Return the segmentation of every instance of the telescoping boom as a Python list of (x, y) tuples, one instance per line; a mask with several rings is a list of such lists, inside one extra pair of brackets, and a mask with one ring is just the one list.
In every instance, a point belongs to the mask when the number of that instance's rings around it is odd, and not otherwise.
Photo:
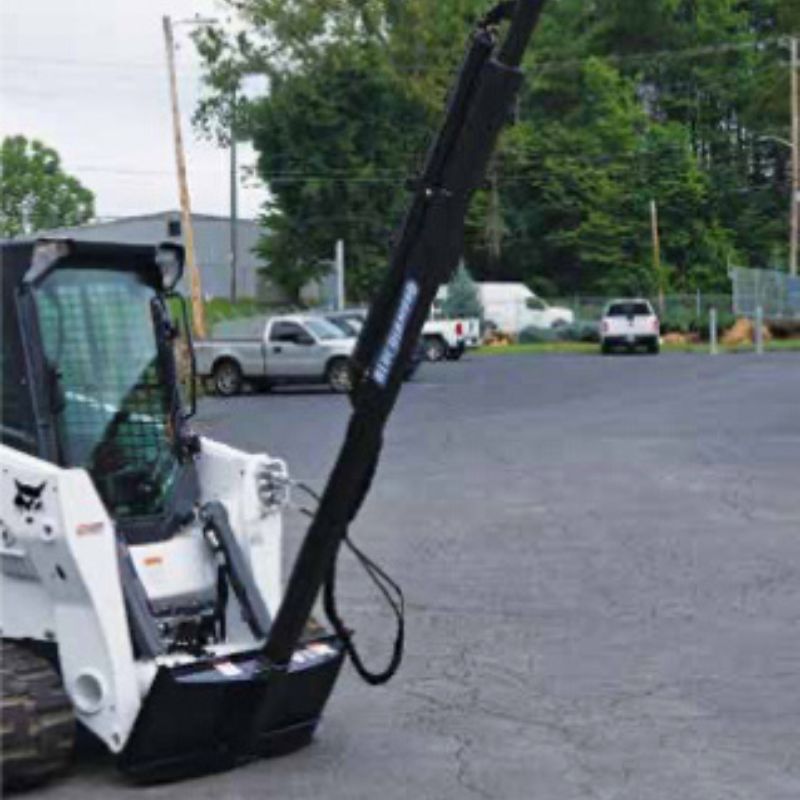
[[(401, 389), (403, 372), (440, 285), (448, 280), (461, 257), (465, 219), (471, 196), (481, 182), (499, 134), (510, 115), (523, 78), (520, 64), (545, 0), (522, 0), (498, 4), (478, 25), (469, 44), (439, 132), (432, 145), (394, 248), (385, 281), (371, 308), (354, 354), (354, 380), (351, 394), (352, 412), (343, 445), (297, 558), (281, 605), (271, 629), (265, 652), (274, 665), (284, 664), (291, 658), (320, 590), (324, 588), (326, 609), (358, 671), (372, 683), (389, 679), (399, 663), (402, 645), (402, 627), (389, 668), (378, 676), (365, 670), (334, 610), (333, 585), (337, 553), (370, 487), (382, 449), (383, 432)], [(499, 39), (498, 26), (505, 20), (511, 21), (503, 41)]]

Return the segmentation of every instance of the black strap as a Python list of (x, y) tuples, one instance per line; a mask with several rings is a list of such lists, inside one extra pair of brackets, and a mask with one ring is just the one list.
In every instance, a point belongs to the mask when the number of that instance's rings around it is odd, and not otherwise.
[(326, 615), (337, 636), (342, 640), (344, 649), (358, 674), (365, 682), (373, 686), (385, 684), (395, 675), (402, 662), (405, 636), (404, 595), (398, 584), (381, 568), (356, 546), (348, 536), (343, 541), (355, 556), (384, 597), (395, 615), (397, 623), (396, 634), (389, 663), (384, 670), (377, 672), (370, 670), (365, 664), (353, 641), (352, 632), (343, 622), (337, 610), (335, 585), (337, 559), (333, 560), (327, 574), (323, 590), (323, 602)]
[[(404, 597), (401, 587), (378, 565), (357, 546), (348, 535), (342, 539), (381, 593), (392, 610), (397, 622), (396, 633), (390, 660), (386, 668), (380, 672), (374, 672), (367, 668), (353, 641), (353, 632), (345, 624), (339, 614), (336, 601), (336, 568), (338, 557), (338, 550), (327, 573), (323, 588), (323, 604), (325, 613), (336, 635), (341, 639), (344, 649), (360, 677), (369, 685), (381, 685), (387, 683), (399, 669), (403, 657), (405, 633), (405, 618)], [(298, 481), (294, 484), (318, 503), (320, 499), (319, 495), (306, 483)], [(301, 512), (313, 518), (313, 512), (301, 507)]]

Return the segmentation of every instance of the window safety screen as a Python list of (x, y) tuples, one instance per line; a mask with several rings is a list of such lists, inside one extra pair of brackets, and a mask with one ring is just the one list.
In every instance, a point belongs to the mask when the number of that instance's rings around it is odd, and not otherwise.
[(104, 500), (116, 516), (127, 517), (161, 513), (177, 472), (170, 412), (174, 390), (163, 383), (151, 306), (155, 293), (136, 273), (99, 269), (63, 268), (52, 273), (37, 292), (37, 306), (45, 353), (54, 380), (58, 431), (65, 464), (87, 468)]

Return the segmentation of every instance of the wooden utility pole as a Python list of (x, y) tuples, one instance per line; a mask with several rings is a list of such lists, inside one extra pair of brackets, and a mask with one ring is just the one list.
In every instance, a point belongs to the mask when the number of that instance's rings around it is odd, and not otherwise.
[(660, 240), (658, 218), (658, 209), (656, 201), (653, 199), (650, 203), (653, 258), (653, 265), (658, 287), (658, 295), (659, 311), (663, 317), (665, 302), (663, 275), (662, 273), (660, 251)]
[(189, 282), (194, 332), (195, 336), (202, 339), (207, 335), (203, 302), (201, 277), (196, 263), (190, 201), (180, 119), (174, 52), (174, 41), (172, 23), (169, 16), (163, 16), (163, 23), (169, 78), (177, 174), (181, 212), (181, 220), (183, 239), (185, 250), (185, 259)]
[(796, 36), (790, 39), (791, 55), (790, 69), (791, 73), (790, 87), (791, 95), (792, 134), (792, 161), (791, 212), (791, 223), (790, 260), (789, 271), (792, 276), (798, 276), (798, 241), (800, 237), (800, 90), (798, 74), (800, 70), (799, 41)]

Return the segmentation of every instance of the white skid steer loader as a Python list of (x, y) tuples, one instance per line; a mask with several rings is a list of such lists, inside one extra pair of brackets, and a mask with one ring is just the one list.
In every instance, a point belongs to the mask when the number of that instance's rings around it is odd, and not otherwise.
[[(185, 302), (172, 292), (182, 272), (183, 250), (173, 245), (143, 246), (50, 240), (2, 243), (2, 411), (0, 415), (1, 753), (4, 788), (32, 786), (63, 770), (71, 759), (77, 725), (85, 727), (117, 756), (119, 767), (136, 781), (152, 782), (228, 768), (249, 759), (290, 752), (310, 741), (346, 654), (368, 683), (387, 681), (399, 665), (402, 649), (402, 596), (389, 578), (348, 540), (348, 532), (375, 474), (385, 425), (400, 390), (404, 371), (438, 288), (450, 275), (460, 259), (465, 212), (521, 83), (520, 60), (539, 15), (543, 0), (500, 3), (480, 22), (470, 42), (440, 133), (434, 142), (399, 235), (384, 286), (372, 306), (353, 358), (352, 415), (343, 446), (283, 592), (280, 573), (282, 516), (291, 484), (284, 461), (264, 454), (250, 455), (194, 434), (189, 427), (195, 392), (181, 390), (175, 356), (177, 330), (169, 311), (179, 309), (188, 334)], [(342, 542), (348, 543), (393, 604), (400, 624), (390, 665), (377, 675), (364, 666), (335, 604), (335, 563)], [(309, 625), (312, 607), (321, 593), (332, 631)], [(497, 28), (507, 17), (512, 22), (501, 44)]]
[[(76, 719), (103, 741), (129, 772), (147, 777), (222, 764), (235, 750), (242, 723), (267, 689), (262, 680), (262, 646), (280, 602), (281, 515), (288, 491), (286, 464), (265, 455), (249, 455), (191, 434), (180, 400), (172, 343), (176, 332), (167, 312), (163, 283), (178, 272), (180, 249), (44, 241), (3, 246), (3, 438), (0, 481), (0, 566), (2, 570), (3, 778), (9, 785), (29, 783), (59, 768), (71, 752)], [(282, 675), (281, 700), (247, 746), (255, 752), (290, 748), (308, 738), (338, 671), (342, 650), (333, 637), (304, 641)]]

